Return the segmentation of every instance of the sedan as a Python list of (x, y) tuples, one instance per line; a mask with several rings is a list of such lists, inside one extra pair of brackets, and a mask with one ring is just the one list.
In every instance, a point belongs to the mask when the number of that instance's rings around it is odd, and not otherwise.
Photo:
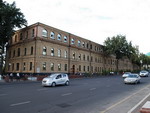
[(129, 74), (128, 77), (127, 76), (124, 80), (125, 85), (127, 83), (131, 83), (132, 84), (133, 83), (138, 84), (136, 83), (140, 83), (141, 77), (137, 74)]
[(141, 73), (139, 75), (142, 77), (148, 77), (149, 73), (150, 72), (144, 70), (139, 72)]
[(131, 72), (126, 72), (121, 76), (124, 78), (128, 77), (129, 74), (131, 74)]

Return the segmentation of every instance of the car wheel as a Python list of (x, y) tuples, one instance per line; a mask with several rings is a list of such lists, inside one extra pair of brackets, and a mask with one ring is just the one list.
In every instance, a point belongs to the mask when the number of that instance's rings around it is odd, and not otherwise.
[(69, 81), (66, 81), (65, 85), (68, 86), (69, 85)]
[(56, 86), (56, 83), (54, 81), (51, 86), (54, 87)]

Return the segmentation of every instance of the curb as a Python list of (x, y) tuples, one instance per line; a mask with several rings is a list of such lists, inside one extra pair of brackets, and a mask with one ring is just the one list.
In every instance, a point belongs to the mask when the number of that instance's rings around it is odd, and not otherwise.
[(150, 96), (150, 93), (147, 95), (137, 104), (129, 111), (126, 113), (138, 113), (136, 112), (141, 110), (140, 109), (142, 106), (147, 100)]

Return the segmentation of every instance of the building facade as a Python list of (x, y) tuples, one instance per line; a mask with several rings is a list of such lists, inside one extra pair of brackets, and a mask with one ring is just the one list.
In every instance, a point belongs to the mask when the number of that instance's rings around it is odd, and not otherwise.
[[(22, 29), (18, 30), (11, 39), (7, 47), (6, 68), (6, 72), (8, 73), (12, 72), (15, 73), (19, 72), (20, 73), (30, 73), (34, 74), (45, 73), (53, 73), (57, 72), (70, 73), (76, 74), (74, 73), (102, 73), (103, 70), (115, 71), (116, 69), (116, 60), (115, 56), (111, 56), (107, 57), (104, 56), (104, 52), (103, 50), (104, 46), (86, 39), (80, 37), (72, 34), (52, 27), (41, 23), (37, 23)], [(132, 70), (133, 66), (131, 62), (127, 59), (123, 59), (119, 61), (119, 69), (122, 70)]]

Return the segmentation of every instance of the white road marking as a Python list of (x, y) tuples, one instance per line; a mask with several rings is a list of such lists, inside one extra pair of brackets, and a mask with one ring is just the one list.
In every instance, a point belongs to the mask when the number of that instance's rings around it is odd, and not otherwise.
[(62, 96), (67, 96), (73, 94), (71, 93), (67, 93), (65, 94), (60, 95)]
[(89, 90), (95, 90), (97, 88), (92, 88)]
[(46, 90), (48, 89), (40, 88), (42, 89), (37, 89), (37, 91), (41, 91)]
[(31, 103), (31, 101), (25, 101), (27, 102), (22, 102), (9, 105), (11, 106), (16, 106), (26, 104)]
[(0, 96), (6, 96), (8, 94), (0, 94)]

